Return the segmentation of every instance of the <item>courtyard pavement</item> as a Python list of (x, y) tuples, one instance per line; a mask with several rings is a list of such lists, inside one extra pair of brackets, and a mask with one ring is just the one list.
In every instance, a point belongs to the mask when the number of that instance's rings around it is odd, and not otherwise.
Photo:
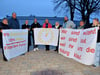
[(25, 54), (26, 55), (19, 56), (15, 58), (14, 58), (7, 62), (3, 61), (2, 54), (0, 51), (0, 75), (100, 75), (100, 67), (87, 66), (80, 63), (72, 59), (67, 58), (61, 55), (54, 51), (49, 51), (41, 50), (34, 52), (32, 49), (31, 51)]

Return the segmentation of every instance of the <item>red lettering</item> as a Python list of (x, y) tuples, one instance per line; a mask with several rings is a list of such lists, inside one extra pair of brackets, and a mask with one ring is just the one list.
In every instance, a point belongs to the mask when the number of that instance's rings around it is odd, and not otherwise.
[(9, 36), (9, 33), (4, 33), (4, 36)]
[(65, 40), (65, 37), (61, 37), (61, 40)]
[(7, 46), (4, 46), (4, 50), (8, 49), (7, 48)]
[(66, 34), (67, 32), (67, 30), (61, 30), (63, 31), (61, 32)]
[(14, 48), (18, 47), (18, 45), (14, 45)]
[(8, 46), (7, 50), (8, 49), (12, 49), (14, 47), (12, 46)]
[(95, 53), (95, 49), (92, 48), (92, 50), (89, 46), (86, 50), (87, 53)]
[(74, 53), (74, 57), (75, 57), (80, 60), (81, 60), (81, 55), (79, 55), (76, 53)]
[(96, 34), (96, 29), (92, 30), (91, 30), (84, 32), (83, 31), (83, 35), (87, 35)]
[(9, 39), (9, 42), (11, 42), (15, 41), (15, 39), (11, 39), (13, 38)]
[(61, 52), (67, 55), (68, 57), (69, 55), (71, 53), (60, 48), (60, 52)]
[(27, 44), (19, 44), (19, 46), (25, 46)]
[(81, 39), (81, 43), (86, 43), (86, 39)]
[(83, 47), (78, 47), (78, 51), (83, 51)]
[(74, 35), (80, 35), (80, 31), (76, 32), (78, 31), (72, 31), (71, 34)]
[(77, 38), (69, 38), (69, 41), (77, 42)]
[(60, 43), (60, 46), (64, 46), (64, 48), (66, 44), (64, 43)]
[(73, 48), (74, 46), (70, 44), (69, 47), (69, 48)]

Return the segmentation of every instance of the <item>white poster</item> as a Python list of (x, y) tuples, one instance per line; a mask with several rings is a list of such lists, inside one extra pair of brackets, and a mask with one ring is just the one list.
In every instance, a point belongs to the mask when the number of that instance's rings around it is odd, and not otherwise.
[[(71, 29), (61, 29), (60, 32), (60, 37), (59, 50), (60, 54), (61, 54), (65, 56), (71, 58), (73, 58), (74, 52), (74, 51), (77, 47), (78, 41), (80, 34), (80, 30), (75, 29), (77, 30), (73, 29), (75, 30)], [(75, 31), (76, 35), (73, 35)]]
[(90, 28), (88, 29), (83, 29), (85, 30), (81, 29), (83, 30), (77, 29), (61, 29), (60, 32), (60, 40), (59, 49), (59, 53), (65, 56), (66, 57), (72, 58), (79, 62), (80, 62), (87, 65), (92, 65), (94, 62), (95, 52), (97, 37), (97, 32), (98, 28)]
[(15, 29), (17, 30), (3, 30), (2, 36), (3, 34), (2, 38), (3, 36), (3, 46), (4, 54), (7, 59), (7, 60), (11, 60), (10, 59), (25, 53), (27, 52), (28, 42), (28, 30), (24, 29), (23, 30), (19, 30)]
[(38, 45), (50, 45), (57, 46), (58, 41), (58, 37), (59, 31), (58, 29), (46, 28), (35, 28), (34, 30), (35, 44)]

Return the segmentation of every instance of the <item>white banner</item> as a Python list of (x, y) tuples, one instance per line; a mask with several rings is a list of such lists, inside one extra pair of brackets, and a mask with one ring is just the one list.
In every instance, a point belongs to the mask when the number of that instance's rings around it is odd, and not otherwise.
[(25, 53), (27, 52), (28, 42), (28, 30), (24, 29), (25, 30), (3, 30), (3, 34), (2, 32), (3, 38), (3, 46), (4, 54), (7, 59), (7, 60), (11, 60), (10, 59)]
[(50, 45), (57, 46), (58, 40), (58, 36), (59, 30), (58, 29), (44, 28), (35, 28), (34, 30), (35, 44), (38, 45)]
[(61, 29), (60, 32), (60, 38), (59, 49), (59, 53), (65, 56), (66, 57), (72, 58), (79, 62), (80, 62), (87, 65), (92, 65), (94, 63), (95, 51), (96, 44), (97, 38), (97, 32), (98, 28), (91, 28), (89, 29), (82, 30), (78, 29), (80, 30), (76, 29)]

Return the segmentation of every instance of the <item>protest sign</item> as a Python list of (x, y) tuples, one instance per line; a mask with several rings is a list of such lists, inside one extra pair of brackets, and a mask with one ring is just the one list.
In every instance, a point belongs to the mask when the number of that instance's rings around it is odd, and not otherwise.
[(7, 60), (11, 60), (10, 59), (25, 53), (27, 52), (28, 42), (28, 30), (26, 29), (22, 29), (24, 30), (3, 30), (2, 34), (3, 40), (3, 46), (4, 54), (7, 59)]

